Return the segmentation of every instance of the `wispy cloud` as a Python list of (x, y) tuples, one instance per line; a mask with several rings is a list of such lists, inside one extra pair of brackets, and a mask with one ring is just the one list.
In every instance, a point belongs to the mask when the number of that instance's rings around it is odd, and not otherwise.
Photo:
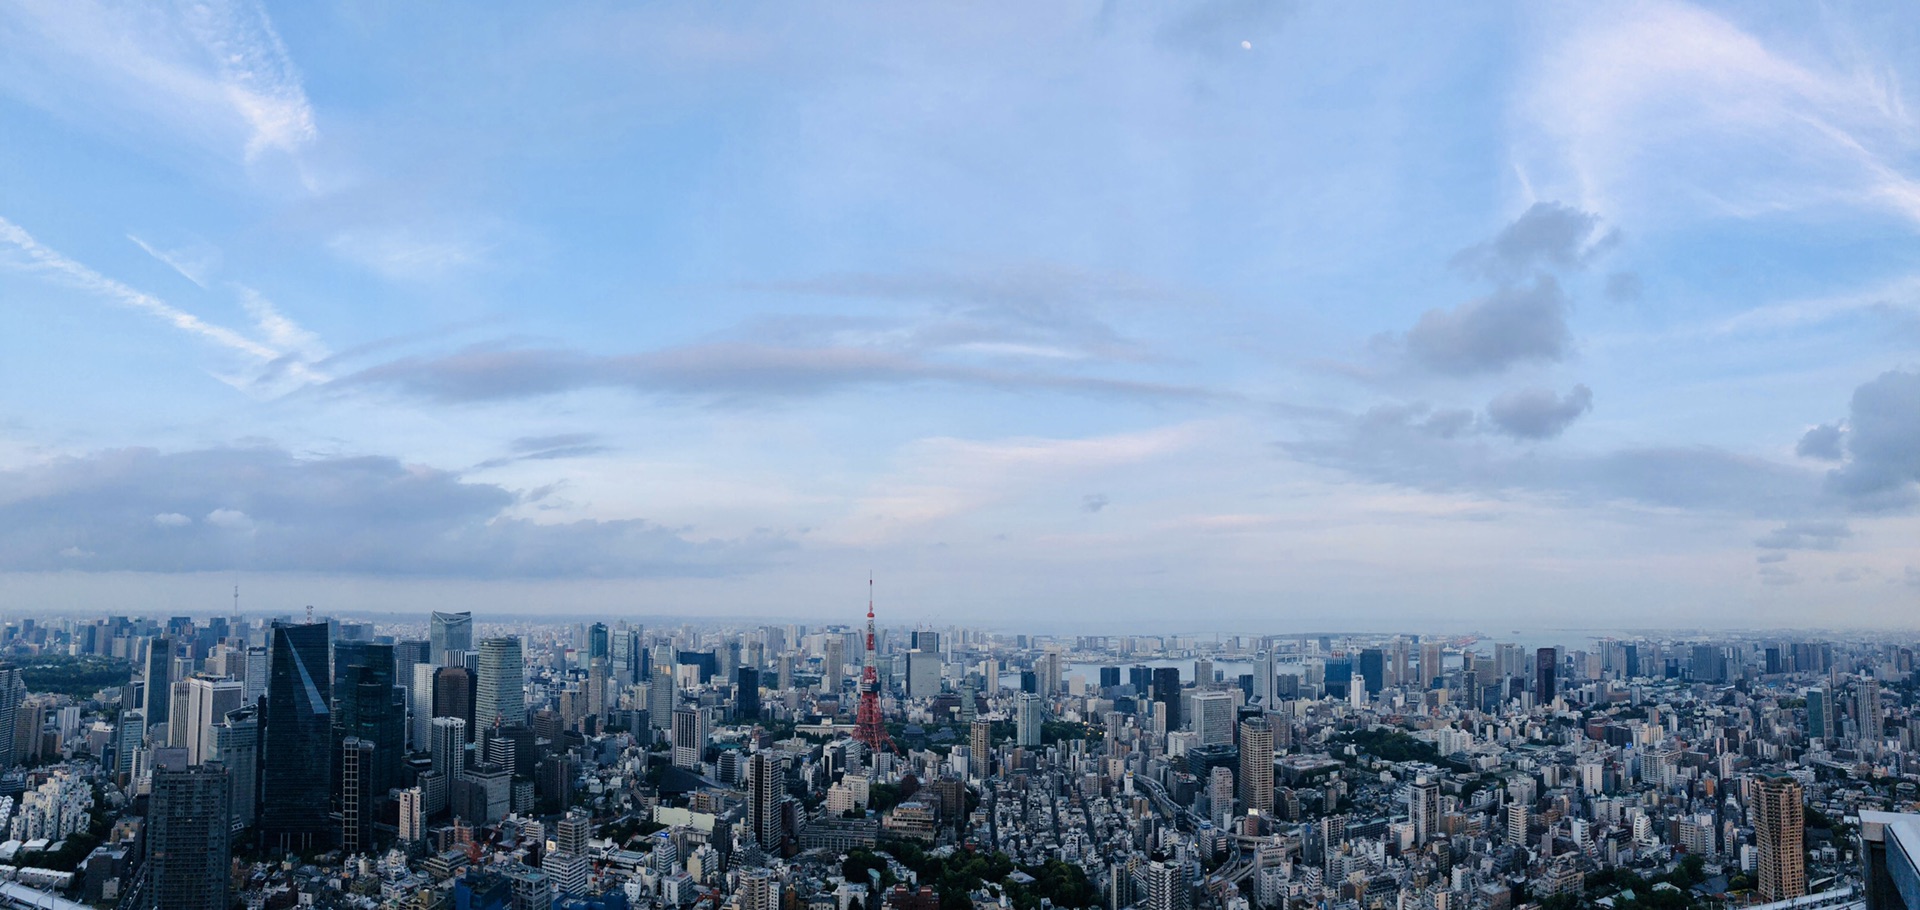
[(1520, 128), (1514, 153), (1524, 180), (1534, 191), (1577, 199), (1586, 207), (1639, 223), (1661, 216), (1705, 212), (1742, 217), (1837, 203), (1892, 212), (1920, 226), (1920, 182), (1908, 167), (1919, 133), (1886, 69), (1843, 58), (1790, 57), (1720, 15), (1678, 2), (1654, 2), (1578, 13), (1578, 21), (1556, 22), (1514, 112)]
[[(241, 288), (242, 300), (254, 318), (265, 339), (257, 339), (225, 326), (212, 323), (156, 297), (108, 277), (40, 243), (24, 229), (4, 218), (0, 218), (0, 264), (32, 272), (147, 314), (195, 338), (249, 359), (255, 368), (268, 367), (268, 373), (289, 375), (303, 384), (324, 379), (307, 364), (326, 355), (317, 338), (277, 312), (271, 304), (250, 289)], [(260, 374), (228, 382), (241, 386), (252, 385), (267, 374)]]
[(198, 2), (123, 5), (75, 0), (25, 0), (0, 10), (0, 26), (10, 26), (20, 39), (8, 48), (15, 65), (0, 64), (0, 88), (56, 113), (106, 132), (123, 132), (132, 125), (158, 126), (172, 143), (208, 145), (251, 164), (267, 152), (298, 153), (319, 137), (314, 114), (297, 69), (259, 0), (202, 0)]
[(220, 250), (203, 243), (195, 244), (187, 248), (170, 250), (158, 248), (136, 235), (129, 233), (127, 238), (153, 258), (166, 265), (184, 278), (203, 289), (207, 288), (211, 274), (217, 269), (221, 258)]

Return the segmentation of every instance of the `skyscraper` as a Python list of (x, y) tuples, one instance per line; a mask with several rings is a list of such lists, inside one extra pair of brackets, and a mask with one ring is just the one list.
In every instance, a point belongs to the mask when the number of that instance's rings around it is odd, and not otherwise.
[(435, 611), (430, 616), (430, 660), (443, 666), (463, 665), (465, 653), (473, 650), (473, 628), (471, 612), (450, 613)]
[(1828, 691), (1821, 688), (1809, 688), (1805, 693), (1809, 738), (1816, 741), (1823, 741), (1833, 737), (1833, 705)]
[(213, 727), (214, 743), (213, 757), (227, 769), (229, 781), (231, 828), (236, 831), (255, 824), (259, 753), (258, 705), (248, 705), (228, 713), (221, 723)]
[(782, 800), (787, 795), (781, 763), (766, 751), (756, 751), (747, 758), (746, 773), (748, 834), (760, 848), (772, 855), (779, 855), (786, 837)]
[[(0, 730), (10, 734), (15, 728), (18, 715), (27, 692), (21, 669), (9, 666), (0, 669)], [(10, 769), (23, 759), (14, 736), (0, 735), (0, 770)]]
[(171, 687), (173, 676), (174, 641), (170, 638), (161, 637), (150, 640), (143, 672), (143, 708), (148, 725), (158, 725), (168, 723), (170, 715)]
[(340, 754), (341, 784), (341, 849), (349, 856), (372, 851), (372, 827), (376, 812), (376, 795), (371, 781), (373, 777), (372, 765), (376, 762), (376, 748), (373, 742), (349, 736), (341, 741)]
[(969, 749), (970, 753), (969, 770), (975, 779), (983, 780), (991, 775), (992, 743), (992, 721), (982, 718), (973, 721), (970, 730)]
[(466, 734), (470, 742), (473, 735), (475, 723), (475, 694), (476, 686), (473, 673), (464, 667), (442, 667), (434, 672), (432, 684), (432, 718), (450, 717), (459, 718), (464, 722)]
[(396, 686), (394, 646), (367, 642), (361, 646), (358, 657), (344, 669), (335, 692), (335, 735), (340, 742), (354, 737), (371, 748), (371, 756), (363, 768), (362, 793), (368, 804), (369, 815), (375, 814), (390, 790), (400, 787), (405, 746), (405, 708), (403, 691)]
[(674, 765), (684, 768), (692, 768), (699, 762), (703, 754), (707, 735), (706, 717), (703, 709), (696, 706), (683, 706), (674, 709), (671, 716), (672, 753)]
[(219, 761), (191, 763), (184, 748), (156, 749), (147, 828), (149, 890), (156, 910), (228, 910), (230, 872), (230, 800), (228, 772)]
[(1855, 718), (1857, 730), (1857, 746), (1862, 755), (1870, 759), (1878, 759), (1881, 755), (1883, 747), (1884, 720), (1879, 683), (1874, 677), (1863, 674), (1855, 684)]
[(1196, 691), (1191, 698), (1192, 715), (1189, 726), (1198, 735), (1202, 746), (1230, 745), (1233, 741), (1234, 731), (1234, 711), (1232, 695), (1225, 691)]
[(1535, 698), (1537, 704), (1545, 705), (1552, 703), (1557, 696), (1558, 650), (1552, 647), (1543, 647), (1536, 650), (1535, 671), (1536, 675)]
[(736, 717), (741, 720), (758, 720), (761, 712), (760, 687), (760, 671), (753, 666), (741, 666), (736, 672)]
[(309, 852), (331, 844), (329, 777), (325, 770), (332, 766), (331, 693), (328, 654), (328, 626), (324, 623), (294, 625), (275, 623), (271, 633), (271, 672), (261, 715), (261, 768), (260, 829), (262, 845), (268, 850)]
[(1438, 783), (1421, 774), (1408, 787), (1407, 794), (1409, 817), (1413, 827), (1415, 844), (1424, 844), (1438, 834), (1440, 818), (1440, 788)]
[(1368, 648), (1361, 651), (1359, 659), (1360, 674), (1364, 682), (1366, 692), (1370, 695), (1378, 695), (1384, 687), (1386, 663), (1385, 652), (1379, 648)]
[(1271, 814), (1274, 802), (1274, 747), (1273, 726), (1266, 716), (1253, 716), (1240, 721), (1239, 772), (1237, 776), (1238, 797), (1243, 808), (1247, 813)]
[(1160, 709), (1166, 718), (1166, 730), (1171, 731), (1179, 728), (1181, 724), (1181, 687), (1178, 667), (1161, 667), (1152, 669), (1151, 684), (1151, 700), (1160, 704)]
[(498, 637), (480, 640), (479, 645), (478, 677), (476, 682), (475, 719), (478, 726), (524, 726), (527, 720), (524, 685), (524, 667), (519, 639), (515, 637)]
[(1032, 693), (1021, 693), (1018, 697), (1016, 719), (1016, 745), (1027, 747), (1039, 747), (1042, 743), (1044, 699), (1040, 695)]
[(1273, 653), (1269, 650), (1262, 650), (1256, 654), (1253, 663), (1254, 687), (1252, 694), (1262, 709), (1270, 711), (1275, 709), (1276, 693), (1276, 673)]
[(1807, 892), (1804, 845), (1803, 793), (1799, 782), (1786, 774), (1768, 774), (1757, 781), (1752, 809), (1756, 848), (1759, 852), (1756, 882), (1761, 901), (1772, 902), (1804, 896)]
[(170, 713), (169, 745), (186, 750), (189, 762), (195, 764), (214, 757), (214, 728), (225, 720), (227, 714), (242, 707), (244, 684), (235, 680), (198, 675), (174, 682), (173, 704)]

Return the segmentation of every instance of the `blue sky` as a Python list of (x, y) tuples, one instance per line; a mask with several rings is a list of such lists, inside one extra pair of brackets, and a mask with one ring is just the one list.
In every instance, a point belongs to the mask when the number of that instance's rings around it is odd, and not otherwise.
[(239, 583), (251, 607), (820, 617), (856, 610), (870, 569), (895, 619), (1088, 629), (1533, 628), (1612, 626), (1912, 626), (1920, 576), (1920, 117), (1910, 107), (1920, 15), (1909, 5), (1401, 5), (1366, 15), (1319, 3), (1073, 4), (113, 4), (8, 0), (0, 15), (0, 609), (219, 609)]

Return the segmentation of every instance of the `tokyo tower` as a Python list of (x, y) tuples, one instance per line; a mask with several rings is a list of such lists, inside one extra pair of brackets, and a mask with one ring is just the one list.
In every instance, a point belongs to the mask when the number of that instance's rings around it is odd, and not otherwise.
[(879, 701), (875, 623), (873, 607), (873, 582), (870, 576), (864, 660), (854, 738), (867, 746), (870, 752), (897, 751), (886, 729)]

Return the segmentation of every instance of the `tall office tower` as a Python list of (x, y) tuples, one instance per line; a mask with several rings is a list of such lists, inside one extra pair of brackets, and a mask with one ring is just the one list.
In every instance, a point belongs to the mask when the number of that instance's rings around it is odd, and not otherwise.
[(430, 734), (429, 753), (432, 771), (442, 775), (444, 780), (450, 782), (466, 770), (466, 749), (469, 733), (465, 721), (457, 717), (438, 717), (433, 720)]
[(695, 706), (676, 707), (672, 713), (672, 749), (673, 765), (684, 768), (691, 768), (698, 764), (703, 754), (707, 736), (706, 716), (702, 708)]
[(372, 851), (372, 827), (377, 811), (377, 801), (371, 781), (373, 765), (376, 759), (376, 748), (373, 742), (350, 736), (342, 740), (340, 760), (341, 778), (340, 784), (342, 821), (340, 845), (346, 855), (351, 856)]
[(587, 895), (591, 874), (591, 862), (588, 850), (588, 842), (591, 832), (591, 823), (584, 813), (574, 809), (557, 823), (555, 830), (555, 849), (542, 858), (542, 868), (557, 892), (564, 895)]
[(1421, 774), (1408, 787), (1407, 794), (1409, 817), (1414, 830), (1415, 844), (1424, 844), (1439, 835), (1440, 829), (1440, 787), (1438, 783)]
[(761, 849), (774, 856), (780, 855), (787, 834), (782, 803), (786, 793), (783, 764), (766, 751), (757, 751), (748, 756), (746, 765), (747, 813), (748, 834)]
[(1360, 674), (1364, 682), (1365, 689), (1368, 695), (1377, 695), (1384, 689), (1386, 664), (1385, 652), (1378, 648), (1368, 648), (1361, 651), (1359, 659)]
[(1444, 664), (1444, 652), (1441, 642), (1423, 642), (1420, 647), (1418, 689), (1430, 689), (1437, 685), (1435, 681), (1445, 675)]
[(1536, 650), (1535, 665), (1535, 699), (1537, 704), (1544, 705), (1551, 704), (1558, 695), (1557, 679), (1558, 675), (1558, 649), (1553, 647), (1543, 647)]
[(1273, 725), (1267, 717), (1256, 715), (1242, 720), (1240, 724), (1239, 771), (1237, 778), (1238, 796), (1244, 810), (1249, 814), (1270, 815), (1273, 809), (1275, 773), (1274, 762), (1274, 738)]
[(309, 852), (331, 845), (329, 775), (326, 770), (332, 766), (331, 679), (328, 670), (328, 625), (323, 622), (300, 625), (275, 623), (271, 632), (271, 671), (261, 719), (261, 776), (260, 823), (261, 843), (267, 850)]
[(403, 844), (410, 844), (420, 840), (424, 836), (425, 828), (426, 809), (424, 792), (420, 786), (414, 786), (400, 791), (397, 795), (398, 810), (397, 839)]
[(587, 659), (589, 663), (595, 659), (611, 659), (611, 635), (608, 626), (601, 622), (595, 622), (588, 627), (587, 640)]
[(13, 735), (23, 702), (28, 694), (22, 671), (15, 667), (0, 668), (0, 731), (5, 734), (0, 736), (0, 770), (10, 769), (22, 760), (23, 756), (16, 739)]
[(1757, 884), (1761, 902), (1782, 901), (1803, 896), (1807, 893), (1804, 845), (1803, 793), (1798, 781), (1786, 774), (1767, 774), (1758, 779), (1752, 810), (1756, 846), (1759, 850)]
[(1808, 716), (1808, 735), (1811, 740), (1822, 741), (1833, 738), (1834, 732), (1834, 712), (1829, 692), (1821, 688), (1810, 688), (1805, 691), (1806, 708)]
[(844, 640), (837, 635), (826, 640), (824, 644), (820, 690), (825, 693), (835, 693), (839, 691), (844, 674)]
[(1102, 692), (1121, 685), (1121, 675), (1119, 666), (1103, 666), (1099, 668), (1100, 680), (1099, 685)]
[(466, 653), (473, 650), (473, 626), (471, 612), (450, 613), (435, 611), (430, 616), (430, 633), (431, 661), (443, 666), (457, 666), (464, 665)]
[(978, 709), (976, 688), (970, 684), (963, 684), (959, 689), (958, 722), (964, 726), (970, 726), (977, 717)]
[(150, 726), (165, 724), (169, 721), (175, 650), (174, 639), (164, 637), (150, 639), (143, 672), (144, 700), (141, 706)]
[(1192, 906), (1189, 875), (1185, 863), (1154, 860), (1147, 863), (1141, 870), (1144, 897), (1140, 904), (1140, 910), (1188, 910)]
[(1691, 662), (1692, 676), (1695, 681), (1715, 683), (1724, 682), (1726, 678), (1724, 649), (1717, 645), (1693, 645)]
[(1525, 803), (1513, 802), (1507, 805), (1505, 811), (1505, 822), (1506, 832), (1505, 841), (1508, 845), (1524, 847), (1528, 837), (1529, 811)]
[(215, 760), (194, 765), (182, 748), (156, 749), (147, 824), (147, 885), (155, 910), (228, 910), (230, 873), (230, 786), (226, 768)]
[(1188, 718), (1190, 727), (1198, 736), (1202, 746), (1231, 745), (1233, 741), (1234, 707), (1231, 693), (1224, 691), (1196, 691), (1191, 698), (1192, 717)]
[(1064, 692), (1064, 657), (1059, 650), (1050, 648), (1036, 660), (1035, 668), (1039, 678), (1040, 694), (1050, 697)]
[(648, 691), (648, 707), (651, 725), (656, 729), (671, 732), (672, 715), (678, 703), (675, 680), (671, 664), (655, 664), (653, 668), (653, 679)]
[(432, 714), (433, 718), (452, 717), (462, 719), (467, 736), (470, 742), (476, 727), (475, 705), (476, 701), (476, 684), (473, 672), (464, 667), (441, 667), (434, 672), (432, 687), (433, 699)]
[(765, 868), (752, 868), (741, 871), (735, 891), (739, 910), (776, 910), (780, 907), (779, 890), (771, 871)]
[(175, 682), (168, 745), (186, 750), (189, 763), (195, 764), (214, 758), (214, 729), (229, 713), (243, 706), (244, 684), (234, 680), (198, 675)]
[(123, 710), (120, 714), (114, 734), (114, 769), (116, 780), (123, 787), (131, 786), (136, 768), (136, 758), (140, 755), (146, 732), (145, 716), (142, 710), (134, 708)]
[(760, 671), (753, 666), (742, 666), (736, 670), (736, 718), (745, 721), (754, 721), (759, 719), (761, 712)]
[(973, 721), (970, 728), (969, 748), (970, 752), (969, 768), (976, 780), (984, 780), (992, 774), (992, 721), (982, 718)]
[(246, 705), (255, 705), (264, 694), (267, 686), (269, 668), (268, 649), (264, 646), (251, 646), (247, 648), (246, 675), (244, 679), (243, 700)]
[(792, 690), (794, 686), (794, 660), (793, 655), (786, 653), (779, 653), (773, 659), (776, 670), (776, 689), (783, 692)]
[(258, 705), (248, 705), (228, 713), (221, 723), (214, 727), (214, 742), (213, 759), (218, 761), (227, 769), (230, 785), (231, 829), (236, 832), (255, 823), (256, 787), (258, 776), (259, 744)]
[(1353, 688), (1353, 660), (1349, 657), (1334, 657), (1327, 660), (1324, 665), (1323, 691), (1327, 697), (1346, 700)]
[(434, 677), (440, 668), (429, 662), (416, 664), (412, 671), (411, 684), (408, 689), (408, 714), (409, 718), (408, 741), (410, 749), (416, 751), (424, 750), (429, 742), (431, 723), (434, 716), (434, 700), (435, 694)]
[[(1141, 699), (1148, 699), (1152, 690), (1153, 678), (1152, 670), (1144, 666), (1132, 666), (1127, 668), (1126, 673), (1127, 682), (1133, 689), (1135, 696)], [(990, 678), (993, 674), (988, 674)]]
[(587, 713), (594, 717), (598, 725), (604, 727), (608, 716), (607, 705), (607, 692), (610, 679), (609, 658), (597, 657), (590, 660), (587, 684)]
[[(417, 640), (403, 640), (394, 642), (394, 683), (404, 694), (402, 710), (406, 725), (404, 732), (406, 742), (417, 750), (420, 746), (410, 744), (416, 742), (411, 719), (415, 705), (421, 703), (413, 697), (420, 677), (416, 671), (421, 666), (436, 667), (438, 663), (430, 657), (431, 645), (429, 641)], [(428, 699), (426, 703), (430, 705), (430, 676), (428, 676)]]
[(1016, 705), (1016, 745), (1024, 747), (1038, 747), (1042, 745), (1044, 699), (1036, 693), (1020, 693)]
[(1857, 747), (1863, 756), (1876, 760), (1881, 757), (1883, 749), (1884, 718), (1879, 683), (1874, 677), (1862, 674), (1855, 685), (1855, 707), (1857, 734)]
[(373, 812), (378, 812), (389, 791), (402, 786), (402, 771), (405, 748), (405, 712), (404, 693), (396, 686), (394, 646), (385, 644), (368, 643), (361, 645), (357, 659), (343, 670), (334, 691), (336, 739), (357, 738), (372, 749), (371, 760), (362, 768), (364, 794)]
[(1165, 728), (1169, 731), (1179, 729), (1181, 725), (1181, 700), (1182, 694), (1178, 668), (1172, 667), (1153, 668), (1151, 679), (1151, 700), (1161, 705), (1160, 712), (1166, 716)]
[(1274, 655), (1270, 650), (1261, 650), (1256, 655), (1253, 662), (1253, 697), (1257, 700), (1262, 710), (1270, 711), (1275, 709), (1276, 697), (1276, 677)]
[(524, 685), (524, 667), (519, 639), (514, 637), (499, 637), (480, 640), (475, 703), (475, 720), (480, 727), (525, 725), (527, 720)]
[(1391, 643), (1390, 656), (1390, 663), (1392, 685), (1402, 687), (1410, 685), (1413, 681), (1410, 663), (1410, 646), (1408, 641), (1403, 638), (1396, 637)]
[(915, 649), (910, 651), (905, 655), (907, 663), (907, 695), (912, 698), (930, 698), (940, 694), (943, 663), (937, 652), (929, 652)]

